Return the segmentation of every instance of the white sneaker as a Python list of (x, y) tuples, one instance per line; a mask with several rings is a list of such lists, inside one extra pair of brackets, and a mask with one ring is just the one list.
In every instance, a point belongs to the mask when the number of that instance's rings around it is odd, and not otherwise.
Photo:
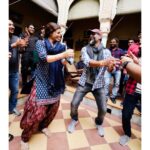
[(72, 120), (68, 126), (68, 131), (69, 133), (73, 133), (75, 129), (76, 124), (77, 126), (78, 121), (76, 121), (72, 119)]
[(102, 125), (97, 125), (98, 132), (99, 136), (104, 137), (104, 127), (103, 129)]
[(15, 108), (14, 107), (13, 112), (16, 116), (20, 116), (22, 114)]
[(130, 138), (130, 137), (126, 135), (122, 135), (124, 136), (121, 136), (119, 141), (120, 145), (124, 146), (129, 142)]

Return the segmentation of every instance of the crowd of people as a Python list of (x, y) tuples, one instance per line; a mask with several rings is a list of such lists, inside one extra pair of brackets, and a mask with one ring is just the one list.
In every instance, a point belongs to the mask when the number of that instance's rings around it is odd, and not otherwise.
[[(74, 50), (69, 48), (61, 42), (62, 38), (61, 31), (61, 26), (53, 22), (49, 22), (46, 26), (41, 26), (38, 35), (35, 35), (35, 27), (32, 23), (26, 26), (24, 32), (18, 37), (14, 35), (15, 26), (12, 20), (9, 20), (9, 87), (10, 91), (9, 100), (9, 114), (13, 113), (18, 116), (22, 115), (17, 109), (17, 98), (20, 79), (23, 87), (32, 79), (34, 80), (28, 99), (25, 104), (23, 116), (20, 123), (21, 130), (23, 129), (21, 137), (21, 150), (29, 150), (29, 145), (28, 143), (32, 135), (38, 131), (40, 131), (49, 137), (50, 136), (50, 132), (47, 127), (52, 121), (57, 113), (61, 97), (65, 90), (64, 67), (69, 59), (74, 58)], [(78, 122), (78, 108), (84, 97), (88, 92), (92, 92), (96, 101), (98, 110), (95, 122), (99, 136), (103, 137), (105, 135), (103, 127), (103, 123), (107, 109), (107, 100), (109, 99), (115, 104), (119, 91), (123, 85), (126, 89), (120, 94), (124, 94), (123, 100), (122, 123), (124, 134), (120, 139), (119, 143), (122, 145), (126, 145), (131, 136), (131, 119), (134, 109), (141, 100), (141, 34), (139, 34), (138, 41), (131, 39), (128, 40), (129, 46), (128, 50), (125, 51), (119, 47), (119, 39), (115, 37), (111, 39), (110, 48), (105, 48), (102, 43), (102, 32), (98, 29), (93, 29), (89, 31), (90, 33), (89, 42), (81, 51), (80, 60), (76, 66), (78, 70), (82, 74), (70, 105), (71, 110), (70, 111), (71, 120), (68, 126), (68, 132), (73, 133)], [(19, 64), (21, 58), (21, 80), (19, 77)], [(110, 90), (111, 78), (114, 78), (113, 86)], [(9, 133), (10, 139), (12, 139), (12, 137)]]

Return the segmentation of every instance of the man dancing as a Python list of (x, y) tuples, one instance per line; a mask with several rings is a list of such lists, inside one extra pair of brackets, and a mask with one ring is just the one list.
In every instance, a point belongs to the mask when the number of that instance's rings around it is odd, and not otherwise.
[(82, 48), (81, 52), (82, 56), (82, 59), (85, 65), (83, 72), (79, 81), (79, 84), (73, 97), (73, 99), (71, 103), (71, 117), (72, 119), (68, 127), (68, 132), (70, 133), (74, 132), (76, 124), (78, 123), (78, 108), (83, 98), (88, 92), (92, 92), (95, 98), (98, 109), (98, 113), (96, 119), (95, 117), (95, 122), (97, 126), (99, 136), (104, 136), (104, 130), (102, 126), (107, 107), (106, 106), (106, 98), (104, 88), (104, 73), (107, 67), (112, 66), (113, 63), (114, 65), (115, 59), (111, 57), (111, 54), (109, 50), (104, 48), (104, 47), (101, 42), (102, 36), (102, 32), (98, 29), (94, 29), (89, 31), (91, 32), (90, 36), (90, 41), (88, 45)]

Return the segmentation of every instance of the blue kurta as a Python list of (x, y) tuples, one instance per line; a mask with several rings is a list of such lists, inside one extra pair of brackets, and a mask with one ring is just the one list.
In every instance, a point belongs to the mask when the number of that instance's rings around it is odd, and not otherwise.
[(51, 104), (57, 102), (59, 99), (60, 101), (60, 94), (55, 96), (56, 97), (51, 96), (48, 91), (49, 83), (49, 64), (46, 60), (47, 54), (47, 52), (44, 41), (40, 40), (38, 40), (36, 44), (36, 49), (38, 53), (39, 59), (39, 63), (37, 64), (37, 68), (35, 73), (36, 77), (35, 79), (36, 87), (36, 100), (38, 104), (43, 105)]

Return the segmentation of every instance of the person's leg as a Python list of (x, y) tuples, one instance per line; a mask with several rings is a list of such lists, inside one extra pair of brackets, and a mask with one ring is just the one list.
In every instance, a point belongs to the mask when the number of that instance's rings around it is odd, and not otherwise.
[(21, 150), (27, 150), (29, 149), (29, 145), (28, 142), (34, 132), (35, 133), (37, 130), (38, 132), (39, 124), (43, 118), (44, 118), (46, 113), (45, 113), (47, 109), (48, 108), (43, 105), (39, 105), (39, 106), (37, 105), (35, 100), (36, 96), (36, 86), (35, 82), (33, 86), (29, 97), (25, 104), (24, 109), (24, 113), (20, 122), (20, 128), (24, 130), (23, 131), (21, 137)]
[(35, 74), (36, 64), (34, 62), (31, 67), (31, 77), (29, 78), (33, 78)]
[(105, 94), (107, 97), (108, 99), (110, 95), (110, 81), (112, 76), (111, 73), (106, 70), (104, 75), (105, 87), (104, 85), (105, 89)]
[(22, 114), (16, 109), (17, 101), (18, 90), (19, 78), (18, 71), (17, 73), (13, 73), (9, 74), (9, 87), (10, 91), (9, 102), (9, 111), (10, 113), (14, 113), (19, 116), (20, 115)]
[(21, 137), (21, 150), (29, 150), (29, 144), (28, 143), (32, 135), (37, 131), (38, 131), (39, 124), (40, 120), (35, 123), (30, 125), (29, 123), (27, 127), (23, 129)]
[(133, 112), (137, 102), (137, 98), (136, 100), (134, 95), (126, 94), (125, 97), (125, 99), (123, 103), (122, 118), (122, 124), (125, 135), (123, 135), (120, 139), (120, 144), (122, 145), (126, 145), (129, 140), (131, 136), (131, 123), (130, 121), (132, 117)]
[(121, 101), (120, 105), (123, 106), (123, 100), (125, 99), (126, 91), (126, 84), (129, 77), (128, 78), (128, 74), (125, 74), (125, 75), (123, 83), (122, 98), (122, 103)]
[(115, 98), (116, 99), (119, 88), (120, 80), (121, 76), (121, 72), (122, 71), (118, 70), (114, 72), (114, 86), (113, 86), (111, 99), (114, 99), (115, 102)]
[(70, 113), (72, 120), (70, 124), (68, 126), (68, 132), (72, 133), (75, 129), (75, 125), (77, 124), (78, 120), (78, 108), (80, 104), (83, 99), (83, 98), (86, 94), (87, 93), (90, 91), (91, 91), (92, 85), (87, 84), (86, 83), (84, 87), (83, 87), (79, 85), (78, 86), (75, 93), (73, 97), (73, 99), (71, 103), (71, 113)]
[(34, 77), (35, 73), (36, 65), (36, 63), (34, 63), (33, 52), (31, 52), (30, 55), (30, 59), (29, 66), (31, 69), (31, 74), (30, 78)]
[(79, 85), (76, 90), (75, 95), (74, 93), (73, 99), (71, 103), (71, 114), (70, 114), (72, 119), (77, 121), (78, 119), (78, 108), (80, 104), (83, 99), (84, 96), (89, 92), (90, 92), (90, 91), (92, 87), (92, 85), (85, 84), (85, 86), (83, 87)]
[(22, 56), (21, 61), (21, 69), (22, 81), (22, 85), (25, 85), (27, 81), (28, 74), (29, 62), (29, 57), (28, 53), (24, 53)]
[[(42, 122), (43, 118), (45, 118), (46, 115), (45, 111), (46, 112), (48, 107), (44, 106), (37, 106), (39, 107), (35, 108), (36, 110), (32, 110), (35, 112), (28, 112), (30, 111), (25, 112), (21, 120), (20, 125), (21, 129), (23, 129), (23, 131), (21, 137), (22, 141), (24, 142), (28, 142), (33, 134), (38, 131), (40, 123)], [(34, 109), (34, 106), (30, 106), (33, 108), (31, 109)]]
[(49, 124), (52, 122), (58, 110), (60, 101), (57, 102), (53, 104), (49, 104), (51, 105), (47, 106), (48, 108), (46, 112), (46, 117), (40, 122), (39, 126), (39, 130), (43, 132), (46, 136), (50, 137), (50, 133), (48, 129)]
[(118, 94), (120, 96), (122, 96), (124, 83), (125, 73), (124, 75), (123, 70), (121, 70), (121, 74), (119, 87)]
[(100, 136), (104, 136), (104, 128), (103, 130), (102, 125), (104, 118), (105, 115), (107, 110), (107, 102), (106, 104), (107, 99), (105, 95), (105, 93), (104, 88), (99, 88), (101, 89), (97, 89), (92, 92), (95, 98), (97, 105), (98, 109), (98, 113), (96, 119), (95, 117), (95, 122), (98, 128), (98, 133)]
[(135, 93), (135, 96), (137, 100), (136, 108), (137, 108), (140, 113), (141, 111), (141, 94), (139, 93)]
[(44, 118), (46, 117), (46, 114), (48, 107), (43, 105), (39, 105), (39, 106), (34, 102), (30, 101), (32, 100), (30, 99), (29, 98), (28, 103), (24, 104), (27, 106), (25, 106), (26, 110), (25, 108), (24, 114), (21, 120), (20, 125), (21, 129), (23, 129), (21, 136), (21, 150), (27, 150), (29, 149), (29, 145), (28, 143), (32, 135), (38, 131), (39, 131), (39, 126), (43, 119)]

